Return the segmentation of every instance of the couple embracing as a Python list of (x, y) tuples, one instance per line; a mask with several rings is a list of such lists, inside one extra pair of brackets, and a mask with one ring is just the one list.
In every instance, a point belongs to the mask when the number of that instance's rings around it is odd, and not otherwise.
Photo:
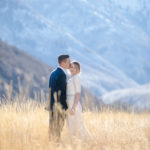
[[(81, 91), (80, 74), (80, 63), (75, 61), (70, 63), (70, 59), (69, 55), (60, 55), (58, 58), (58, 62), (59, 66), (51, 73), (49, 81), (49, 86), (50, 106), (50, 131), (51, 135), (52, 135), (59, 139), (61, 135), (61, 132), (63, 128), (65, 121), (67, 121), (67, 127), (70, 132), (73, 136), (77, 137), (83, 140), (88, 140), (91, 136), (88, 130), (85, 126), (82, 119), (82, 108), (79, 100), (80, 100)], [(71, 73), (69, 79), (66, 73), (67, 69)]]

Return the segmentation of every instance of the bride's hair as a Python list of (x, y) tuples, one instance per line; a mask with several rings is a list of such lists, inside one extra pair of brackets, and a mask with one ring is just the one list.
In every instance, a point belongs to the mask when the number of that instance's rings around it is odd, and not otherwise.
[(81, 71), (80, 64), (79, 62), (75, 61), (71, 62), (79, 69), (79, 73)]

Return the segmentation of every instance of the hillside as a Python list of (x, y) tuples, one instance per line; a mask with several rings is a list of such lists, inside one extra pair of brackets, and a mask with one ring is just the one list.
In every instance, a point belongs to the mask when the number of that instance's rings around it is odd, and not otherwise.
[(35, 92), (39, 92), (42, 90), (45, 92), (49, 91), (48, 90), (48, 82), (50, 73), (52, 69), (53, 68), (41, 62), (40, 60), (36, 59), (33, 57), (20, 50), (14, 46), (11, 46), (1, 40), (0, 41), (0, 92), (0, 97), (3, 97), (6, 92), (8, 91), (11, 79), (13, 82), (13, 90), (14, 94), (19, 92), (19, 84), (21, 88), (23, 86), (24, 94), (26, 94), (25, 92), (29, 92), (29, 96), (33, 96), (34, 94), (34, 90)]

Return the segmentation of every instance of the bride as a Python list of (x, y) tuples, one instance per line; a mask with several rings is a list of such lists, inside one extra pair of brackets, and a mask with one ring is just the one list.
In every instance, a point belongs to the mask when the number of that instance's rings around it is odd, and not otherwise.
[(82, 107), (79, 100), (80, 98), (81, 89), (80, 76), (80, 64), (77, 62), (72, 62), (69, 70), (71, 74), (71, 76), (67, 83), (67, 101), (69, 109), (69, 113), (67, 117), (67, 124), (68, 128), (72, 135), (79, 138), (83, 140), (87, 140), (91, 139), (91, 136), (88, 130), (85, 126), (82, 119)]

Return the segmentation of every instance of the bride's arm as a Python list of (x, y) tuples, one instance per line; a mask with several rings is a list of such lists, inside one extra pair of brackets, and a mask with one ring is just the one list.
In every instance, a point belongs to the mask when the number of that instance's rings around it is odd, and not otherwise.
[(72, 108), (72, 110), (74, 113), (76, 109), (76, 105), (77, 106), (80, 99), (80, 94), (81, 96), (80, 92), (81, 94), (81, 88), (80, 77), (78, 76), (77, 75), (74, 79), (75, 92), (75, 96), (74, 101)]
[(74, 102), (72, 108), (73, 111), (75, 112), (77, 104), (78, 104), (80, 97), (80, 93), (76, 93), (75, 96)]

